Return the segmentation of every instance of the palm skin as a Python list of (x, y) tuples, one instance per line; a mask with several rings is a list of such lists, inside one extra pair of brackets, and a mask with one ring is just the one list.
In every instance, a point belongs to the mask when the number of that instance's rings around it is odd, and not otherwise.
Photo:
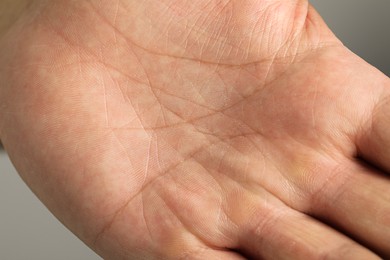
[[(390, 204), (387, 148), (390, 144), (386, 112), (389, 108), (389, 79), (343, 47), (305, 0), (197, 1), (143, 1), (121, 0), (111, 4), (100, 1), (37, 1), (1, 41), (0, 71), (1, 89), (1, 138), (21, 176), (48, 208), (70, 229), (105, 259), (240, 259), (244, 258), (265, 259), (377, 259), (376, 254), (390, 257)], [(379, 168), (375, 168), (357, 158), (363, 158)]]

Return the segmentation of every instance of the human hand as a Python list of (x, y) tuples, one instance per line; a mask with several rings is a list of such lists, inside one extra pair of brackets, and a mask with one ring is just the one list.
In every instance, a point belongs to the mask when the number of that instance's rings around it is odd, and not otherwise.
[[(0, 80), (5, 83), (0, 90), (1, 112), (1, 138), (21, 175), (37, 195), (59, 219), (101, 256), (108, 259), (189, 258), (200, 259), (283, 258), (314, 259), (323, 257), (350, 259), (375, 259), (374, 253), (390, 256), (390, 224), (390, 182), (386, 174), (390, 168), (388, 154), (390, 139), (386, 114), (389, 109), (389, 79), (347, 50), (335, 37), (306, 1), (181, 1), (122, 1), (114, 4), (95, 1), (44, 1), (36, 3), (35, 10), (23, 16), (1, 43)], [(366, 164), (363, 159), (377, 167)]]

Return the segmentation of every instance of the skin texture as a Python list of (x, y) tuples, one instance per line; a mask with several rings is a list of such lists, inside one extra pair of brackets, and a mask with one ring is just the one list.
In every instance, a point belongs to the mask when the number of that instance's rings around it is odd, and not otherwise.
[(2, 36), (15, 22), (20, 16), (22, 12), (27, 9), (31, 1), (25, 0), (0, 0), (0, 36)]
[(376, 259), (390, 256), (390, 120), (390, 83), (387, 77), (352, 53), (333, 35), (306, 0), (219, 0), (177, 1), (168, 0), (68, 1), (35, 1), (0, 41), (0, 138), (23, 179), (50, 210), (82, 240), (105, 259)]

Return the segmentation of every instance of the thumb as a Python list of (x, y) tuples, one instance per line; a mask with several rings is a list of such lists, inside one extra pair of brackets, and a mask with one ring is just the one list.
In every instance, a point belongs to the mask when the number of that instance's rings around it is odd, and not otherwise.
[(379, 84), (383, 89), (382, 95), (376, 103), (375, 107), (371, 112), (369, 118), (361, 131), (360, 136), (357, 141), (357, 145), (360, 156), (386, 171), (388, 174), (390, 171), (390, 116), (390, 79), (384, 75), (380, 78), (383, 80)]

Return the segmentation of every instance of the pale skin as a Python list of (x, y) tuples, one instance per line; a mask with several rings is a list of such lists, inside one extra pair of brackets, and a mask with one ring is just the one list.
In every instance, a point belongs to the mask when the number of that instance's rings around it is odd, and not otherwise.
[(54, 215), (83, 241), (105, 259), (377, 259), (390, 256), (390, 88), (390, 79), (348, 50), (333, 34), (306, 0), (210, 0), (188, 1), (156, 0), (80, 1), (50, 0), (17, 5), (2, 22), (0, 44), (0, 138), (23, 179)]

